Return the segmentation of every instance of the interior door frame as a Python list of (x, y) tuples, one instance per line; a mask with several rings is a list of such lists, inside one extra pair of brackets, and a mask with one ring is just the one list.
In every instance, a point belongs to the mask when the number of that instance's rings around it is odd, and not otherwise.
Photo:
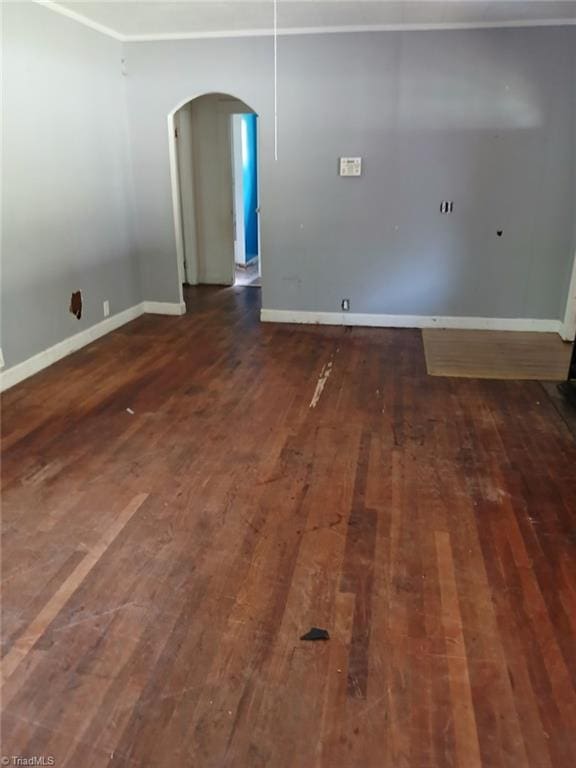
[(573, 262), (572, 271), (564, 319), (561, 329), (560, 336), (566, 341), (574, 341), (576, 336), (576, 253), (575, 251)]
[[(244, 103), (250, 112), (256, 114), (258, 118), (260, 114), (245, 101), (239, 97), (225, 92), (209, 91), (194, 94), (180, 101), (167, 116), (168, 144), (171, 193), (178, 279), (178, 290), (180, 302), (184, 302), (183, 284), (186, 278), (184, 240), (182, 214), (180, 181), (178, 165), (177, 142), (175, 134), (175, 114), (184, 106), (190, 102), (202, 96), (218, 93), (221, 93)], [(257, 165), (258, 223), (259, 258), (259, 274), (262, 274), (262, 260), (260, 226), (260, 143), (259, 120), (257, 120), (257, 155), (256, 159)]]
[(179, 176), (175, 118), (176, 111), (195, 98), (194, 96), (181, 102), (173, 111), (169, 113), (167, 118), (170, 177), (172, 199), (173, 221), (175, 239), (179, 295), (180, 303), (184, 302), (183, 286), (186, 278), (184, 241), (181, 202), (180, 176)]
[(260, 119), (258, 113), (254, 113), (256, 116), (255, 126), (256, 136), (256, 184), (257, 206), (256, 210), (257, 220), (258, 258), (258, 275), (260, 279), (262, 276), (262, 251), (261, 228), (261, 184), (260, 151)]
[(229, 275), (230, 283), (224, 283), (230, 286), (234, 286), (235, 282), (235, 250), (234, 246), (235, 234), (235, 226), (234, 219), (235, 215), (234, 192), (234, 157), (232, 141), (232, 113), (227, 112), (223, 104), (218, 104), (218, 111), (222, 119), (217, 123), (219, 128), (225, 127), (227, 134), (220, 143), (220, 146), (227, 155), (223, 160), (222, 166), (221, 170), (225, 171), (227, 178), (226, 184), (227, 190), (227, 196), (226, 207), (230, 212), (230, 248), (231, 254), (228, 260), (229, 266)]

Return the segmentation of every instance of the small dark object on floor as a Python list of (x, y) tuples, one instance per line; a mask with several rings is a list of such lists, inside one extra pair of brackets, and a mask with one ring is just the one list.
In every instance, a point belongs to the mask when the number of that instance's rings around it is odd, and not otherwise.
[(576, 407), (576, 381), (568, 381), (558, 385), (557, 389), (564, 397), (564, 398), (571, 406)]
[(312, 627), (308, 632), (300, 637), (300, 640), (306, 641), (329, 640), (330, 638), (328, 631), (320, 628)]

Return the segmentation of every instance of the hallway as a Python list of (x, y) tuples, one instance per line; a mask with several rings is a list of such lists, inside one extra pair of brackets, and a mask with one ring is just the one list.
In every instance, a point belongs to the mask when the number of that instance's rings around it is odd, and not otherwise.
[(260, 287), (261, 283), (257, 264), (251, 265), (247, 267), (241, 267), (236, 264), (235, 269), (235, 286), (251, 286)]
[[(53, 754), (57, 766), (255, 767), (494, 768), (571, 768), (576, 762), (575, 626), (574, 491), (576, 484), (576, 442), (539, 383), (427, 377), (420, 331), (260, 324), (260, 289), (198, 287), (185, 289), (188, 312), (184, 317), (142, 316), (6, 392), (3, 399), (4, 754)], [(330, 641), (309, 643), (298, 640), (312, 626), (328, 629)]]

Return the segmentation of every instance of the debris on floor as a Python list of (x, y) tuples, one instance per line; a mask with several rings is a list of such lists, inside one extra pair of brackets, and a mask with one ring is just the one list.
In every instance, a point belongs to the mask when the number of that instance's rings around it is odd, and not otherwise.
[(135, 411), (128, 407), (126, 408), (126, 412), (132, 415), (134, 415)]
[(331, 373), (333, 364), (331, 359), (327, 364), (323, 366), (319, 376), (313, 396), (309, 406), (311, 409), (315, 408), (319, 401), (323, 390), (326, 383)]
[(312, 627), (309, 631), (300, 637), (300, 640), (305, 641), (330, 640), (330, 637), (328, 631), (322, 628)]

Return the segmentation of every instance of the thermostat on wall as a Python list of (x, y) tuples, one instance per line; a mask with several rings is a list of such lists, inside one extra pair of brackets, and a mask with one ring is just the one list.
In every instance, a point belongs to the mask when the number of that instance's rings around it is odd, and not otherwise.
[(339, 167), (339, 176), (361, 176), (362, 159), (361, 157), (341, 157)]

